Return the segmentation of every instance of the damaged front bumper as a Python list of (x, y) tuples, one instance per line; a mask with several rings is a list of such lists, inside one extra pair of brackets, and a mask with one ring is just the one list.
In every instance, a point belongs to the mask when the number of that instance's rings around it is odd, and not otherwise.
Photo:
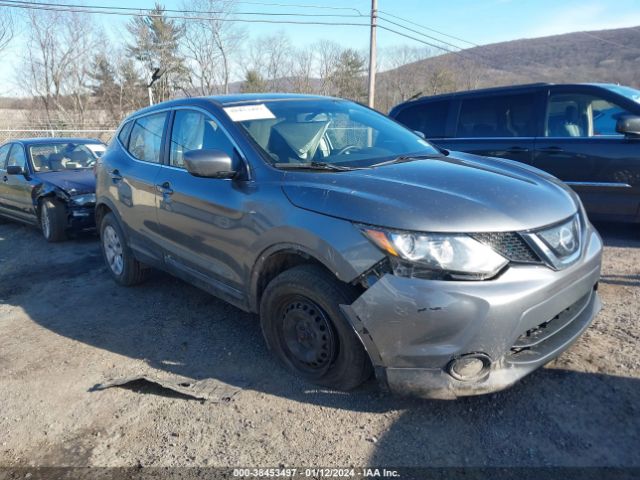
[(95, 204), (89, 204), (91, 205), (77, 206), (73, 205), (68, 207), (67, 212), (67, 229), (75, 232), (96, 228), (95, 219)]
[[(378, 376), (394, 392), (412, 394), (428, 398), (452, 399), (456, 397), (494, 392), (508, 387), (524, 376), (555, 358), (570, 346), (589, 325), (602, 306), (596, 290), (600, 274), (602, 242), (596, 231), (589, 227), (581, 259), (566, 270), (555, 271), (544, 266), (524, 265), (512, 266), (498, 278), (490, 281), (443, 281), (401, 277), (389, 274), (383, 276), (350, 305), (343, 305), (342, 309), (371, 357)], [(460, 358), (477, 358), (484, 362), (483, 368), (468, 377), (456, 374), (456, 365)]]

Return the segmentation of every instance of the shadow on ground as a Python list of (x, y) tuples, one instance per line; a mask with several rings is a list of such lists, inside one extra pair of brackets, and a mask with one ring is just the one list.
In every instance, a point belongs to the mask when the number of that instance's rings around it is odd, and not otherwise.
[[(505, 458), (518, 458), (518, 465), (628, 465), (640, 463), (640, 381), (636, 379), (549, 369), (538, 371), (507, 391), (487, 396), (450, 401), (425, 401), (393, 397), (378, 390), (373, 382), (349, 394), (318, 390), (283, 371), (274, 361), (264, 345), (257, 319), (189, 285), (160, 272), (155, 272), (147, 283), (135, 288), (120, 288), (111, 281), (102, 262), (97, 241), (87, 238), (49, 247), (34, 230), (10, 224), (0, 226), (0, 236), (9, 241), (0, 243), (0, 301), (21, 307), (38, 324), (60, 335), (131, 358), (143, 360), (153, 367), (194, 379), (214, 378), (232, 384), (301, 402), (354, 411), (385, 413), (400, 410), (402, 414), (380, 439), (370, 439), (376, 446), (369, 463), (380, 465), (424, 466), (501, 465)], [(616, 229), (611, 235), (605, 231), (603, 236), (608, 244), (633, 241)], [(88, 381), (87, 389), (104, 378)]]

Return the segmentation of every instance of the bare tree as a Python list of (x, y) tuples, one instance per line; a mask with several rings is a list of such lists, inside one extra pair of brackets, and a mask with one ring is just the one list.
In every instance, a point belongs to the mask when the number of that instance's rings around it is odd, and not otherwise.
[(14, 34), (14, 21), (12, 13), (8, 7), (0, 7), (0, 53), (6, 48), (13, 38)]
[(28, 38), (26, 51), (25, 66), (19, 70), (20, 83), (25, 84), (30, 93), (39, 99), (45, 110), (47, 121), (51, 124), (57, 120), (84, 125), (85, 115), (90, 97), (90, 91), (88, 87), (91, 53), (96, 46), (95, 29), (90, 17), (72, 12), (41, 10), (29, 10), (27, 15)]
[(189, 73), (189, 82), (192, 89), (201, 96), (219, 92), (228, 93), (232, 67), (231, 56), (238, 52), (246, 36), (246, 31), (231, 21), (235, 12), (235, 0), (193, 0), (183, 4), (183, 9), (210, 12), (210, 18), (204, 19), (200, 17), (185, 20), (184, 35), (182, 40), (183, 48), (190, 66)]
[(336, 94), (332, 79), (335, 71), (340, 63), (340, 56), (343, 48), (336, 42), (328, 40), (321, 40), (313, 45), (311, 48), (319, 54), (317, 60), (318, 64), (317, 71), (320, 82), (320, 93), (324, 95), (331, 95)]

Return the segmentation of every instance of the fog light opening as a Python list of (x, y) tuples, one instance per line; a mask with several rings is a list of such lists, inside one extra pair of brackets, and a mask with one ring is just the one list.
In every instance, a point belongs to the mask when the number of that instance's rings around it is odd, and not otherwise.
[(486, 354), (478, 353), (470, 353), (454, 359), (447, 365), (447, 372), (454, 378), (461, 381), (470, 381), (480, 379), (488, 374), (491, 363), (490, 359)]

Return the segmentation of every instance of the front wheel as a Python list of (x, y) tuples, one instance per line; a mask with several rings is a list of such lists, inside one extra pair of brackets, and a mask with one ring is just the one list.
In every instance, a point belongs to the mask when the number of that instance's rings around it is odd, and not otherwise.
[(40, 225), (43, 236), (49, 242), (59, 242), (66, 239), (66, 228), (67, 224), (66, 213), (66, 208), (60, 201), (47, 198), (42, 201), (40, 212)]
[(342, 284), (321, 268), (311, 265), (302, 265), (283, 272), (269, 283), (261, 299), (260, 312), (262, 330), (268, 346), (288, 369), (314, 383), (338, 390), (349, 390), (358, 386), (371, 375), (372, 369), (367, 353), (340, 310), (339, 305), (352, 303), (357, 296), (352, 287)]
[(109, 272), (114, 280), (120, 284), (125, 286), (129, 286), (141, 283), (145, 280), (147, 270), (144, 267), (135, 257), (125, 242), (123, 233), (113, 213), (108, 213), (103, 217), (100, 227), (100, 237), (103, 256), (107, 265)]

